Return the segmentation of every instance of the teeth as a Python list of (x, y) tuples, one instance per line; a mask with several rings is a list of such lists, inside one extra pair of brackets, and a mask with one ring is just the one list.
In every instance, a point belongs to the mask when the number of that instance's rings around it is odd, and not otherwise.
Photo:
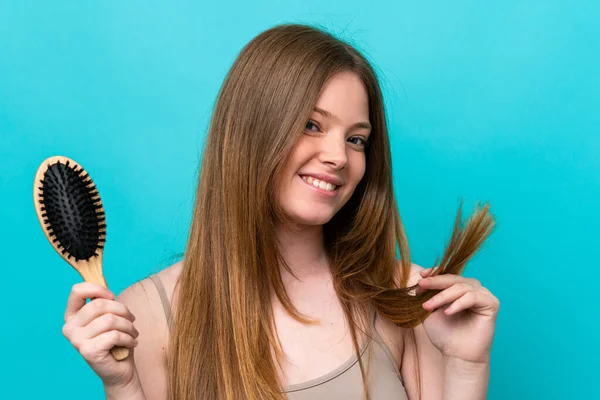
[(315, 187), (322, 189), (322, 190), (331, 191), (335, 190), (337, 187), (336, 185), (323, 181), (321, 181), (312, 177), (308, 176), (302, 176), (302, 179)]

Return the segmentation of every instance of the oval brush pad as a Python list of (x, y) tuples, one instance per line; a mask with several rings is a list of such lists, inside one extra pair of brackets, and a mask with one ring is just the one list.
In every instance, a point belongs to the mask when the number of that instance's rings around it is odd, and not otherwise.
[[(37, 171), (34, 183), (34, 203), (39, 222), (46, 237), (53, 247), (63, 259), (79, 272), (84, 281), (98, 284), (107, 287), (102, 270), (102, 263), (103, 251), (106, 238), (106, 225), (104, 211), (99, 193), (88, 173), (76, 162), (66, 157), (60, 156), (54, 156), (43, 161)], [(117, 361), (127, 358), (130, 349), (124, 347), (114, 347), (111, 352)]]

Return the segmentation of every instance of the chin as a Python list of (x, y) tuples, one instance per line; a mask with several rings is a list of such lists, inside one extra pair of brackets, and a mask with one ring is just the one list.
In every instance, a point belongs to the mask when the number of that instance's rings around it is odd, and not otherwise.
[(330, 211), (316, 212), (316, 210), (311, 210), (311, 212), (295, 213), (289, 213), (292, 222), (299, 225), (314, 226), (323, 225), (330, 221), (334, 214)]

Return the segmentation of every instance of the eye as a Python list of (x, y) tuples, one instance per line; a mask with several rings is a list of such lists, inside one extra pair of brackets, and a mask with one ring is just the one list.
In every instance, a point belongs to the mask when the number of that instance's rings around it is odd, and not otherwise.
[(356, 140), (357, 141), (353, 143), (361, 148), (365, 148), (367, 147), (369, 143), (367, 139), (365, 139), (362, 137), (355, 136), (348, 139), (350, 141)]
[(310, 120), (306, 123), (306, 124), (305, 128), (309, 131), (314, 132), (316, 132), (310, 128), (311, 126), (317, 129), (318, 132), (320, 128), (319, 127), (314, 121)]

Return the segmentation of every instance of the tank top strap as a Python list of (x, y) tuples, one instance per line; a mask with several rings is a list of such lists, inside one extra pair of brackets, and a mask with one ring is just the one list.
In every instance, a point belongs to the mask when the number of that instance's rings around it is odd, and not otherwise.
[(376, 342), (384, 353), (389, 362), (396, 372), (400, 380), (403, 381), (402, 377), (398, 368), (394, 357), (390, 349), (386, 343), (377, 330), (376, 327), (377, 309), (374, 307), (372, 307), (373, 311), (372, 326), (372, 333), (374, 341)]
[(171, 331), (172, 323), (172, 315), (171, 306), (165, 289), (163, 284), (158, 275), (155, 274), (150, 276), (150, 280), (151, 279), (155, 285), (159, 294), (165, 315), (169, 331)]

